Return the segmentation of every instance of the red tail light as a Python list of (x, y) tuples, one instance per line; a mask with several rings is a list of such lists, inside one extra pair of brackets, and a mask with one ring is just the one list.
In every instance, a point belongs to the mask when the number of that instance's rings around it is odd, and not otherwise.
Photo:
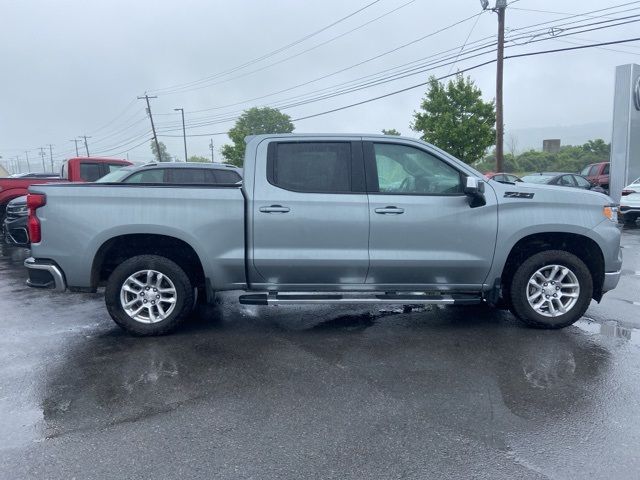
[(624, 189), (622, 192), (622, 196), (626, 196), (637, 192), (633, 191), (635, 190)]
[(28, 217), (27, 223), (29, 235), (29, 241), (32, 243), (39, 243), (41, 240), (41, 225), (36, 213), (37, 208), (44, 206), (46, 203), (46, 196), (43, 194), (33, 194), (29, 193), (27, 197)]

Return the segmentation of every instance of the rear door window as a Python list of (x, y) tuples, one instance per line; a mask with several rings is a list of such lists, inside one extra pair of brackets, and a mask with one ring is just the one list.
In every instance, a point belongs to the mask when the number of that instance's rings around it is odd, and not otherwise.
[(609, 173), (609, 168), (610, 168), (609, 164), (608, 164), (604, 166), (602, 173), (604, 175), (608, 175)]
[(212, 184), (208, 169), (192, 168), (176, 168), (171, 170), (169, 175), (170, 183), (179, 184)]
[(593, 165), (595, 166), (592, 166), (589, 172), (589, 175), (587, 176), (596, 176), (598, 175), (598, 171), (599, 167), (598, 165)]
[(284, 189), (298, 192), (319, 193), (346, 193), (351, 192), (351, 171), (352, 167), (351, 148), (351, 143), (345, 142), (301, 142), (297, 143), (273, 143), (268, 159), (268, 179), (270, 183)]

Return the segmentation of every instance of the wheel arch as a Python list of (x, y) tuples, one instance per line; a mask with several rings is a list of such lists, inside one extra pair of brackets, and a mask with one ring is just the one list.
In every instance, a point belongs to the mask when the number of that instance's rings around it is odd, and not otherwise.
[(139, 255), (160, 255), (173, 261), (183, 269), (192, 281), (195, 287), (205, 286), (206, 278), (202, 261), (195, 249), (187, 241), (168, 235), (150, 233), (136, 234), (124, 234), (112, 237), (102, 243), (94, 255), (91, 270), (91, 287), (95, 288), (104, 284), (117, 265), (129, 258)]
[(596, 241), (587, 236), (575, 233), (559, 232), (542, 232), (528, 235), (518, 240), (510, 250), (500, 276), (502, 298), (507, 301), (510, 297), (509, 292), (511, 280), (517, 268), (527, 257), (546, 250), (562, 250), (574, 254), (585, 263), (591, 274), (593, 282), (593, 294), (592, 298), (599, 302), (603, 294), (602, 290), (604, 278), (605, 267), (604, 256), (601, 248)]

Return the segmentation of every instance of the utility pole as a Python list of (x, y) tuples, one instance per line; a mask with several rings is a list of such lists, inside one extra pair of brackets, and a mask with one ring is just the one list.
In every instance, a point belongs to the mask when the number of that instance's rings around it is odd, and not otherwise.
[(146, 99), (147, 109), (147, 113), (149, 116), (152, 128), (153, 136), (156, 147), (158, 160), (160, 163), (162, 160), (160, 148), (156, 133), (155, 126), (153, 120), (152, 113), (150, 107), (149, 98), (154, 99), (158, 96), (148, 96), (145, 92), (145, 96), (138, 96), (137, 99)]
[(42, 162), (43, 172), (47, 171), (46, 170), (45, 161), (44, 159), (45, 155), (44, 148), (42, 147), (40, 147), (40, 154)]
[(25, 151), (26, 160), (27, 166), (28, 171), (31, 172), (30, 164), (29, 162), (28, 151)]
[[(507, 5), (507, 0), (496, 0), (495, 6), (492, 10), (498, 14), (498, 29), (496, 85), (496, 157), (496, 172), (502, 172), (504, 168), (504, 130), (503, 107), (503, 71), (504, 49), (505, 12)], [(487, 10), (489, 5), (489, 0), (480, 0), (483, 10)]]
[(90, 156), (88, 145), (87, 138), (92, 138), (92, 137), (84, 135), (80, 136), (79, 137), (79, 138), (83, 138), (87, 157), (91, 157)]
[(496, 9), (498, 17), (498, 34), (497, 57), (496, 92), (496, 172), (504, 172), (504, 138), (503, 101), (503, 72), (504, 50), (505, 11), (507, 4), (506, 0), (496, 0)]
[(54, 165), (52, 153), (52, 144), (47, 145), (49, 146), (50, 154), (51, 170), (52, 174), (54, 171)]
[(214, 163), (214, 149), (213, 140), (211, 137), (210, 141), (209, 148), (211, 152), (211, 162)]
[(68, 141), (73, 141), (75, 145), (76, 157), (79, 157), (78, 143), (78, 139), (76, 138)]
[(187, 149), (186, 132), (185, 128), (185, 124), (184, 109), (182, 108), (174, 108), (174, 111), (180, 111), (182, 116), (183, 136), (184, 144), (185, 162), (188, 162)]

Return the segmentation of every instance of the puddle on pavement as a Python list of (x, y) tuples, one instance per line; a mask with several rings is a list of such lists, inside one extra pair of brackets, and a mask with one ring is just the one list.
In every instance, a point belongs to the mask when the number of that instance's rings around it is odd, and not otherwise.
[(574, 325), (584, 332), (591, 334), (599, 334), (608, 337), (617, 338), (621, 338), (626, 340), (633, 345), (640, 346), (640, 329), (630, 328), (622, 326), (617, 321), (606, 321), (601, 323), (590, 319), (583, 318), (575, 323)]

